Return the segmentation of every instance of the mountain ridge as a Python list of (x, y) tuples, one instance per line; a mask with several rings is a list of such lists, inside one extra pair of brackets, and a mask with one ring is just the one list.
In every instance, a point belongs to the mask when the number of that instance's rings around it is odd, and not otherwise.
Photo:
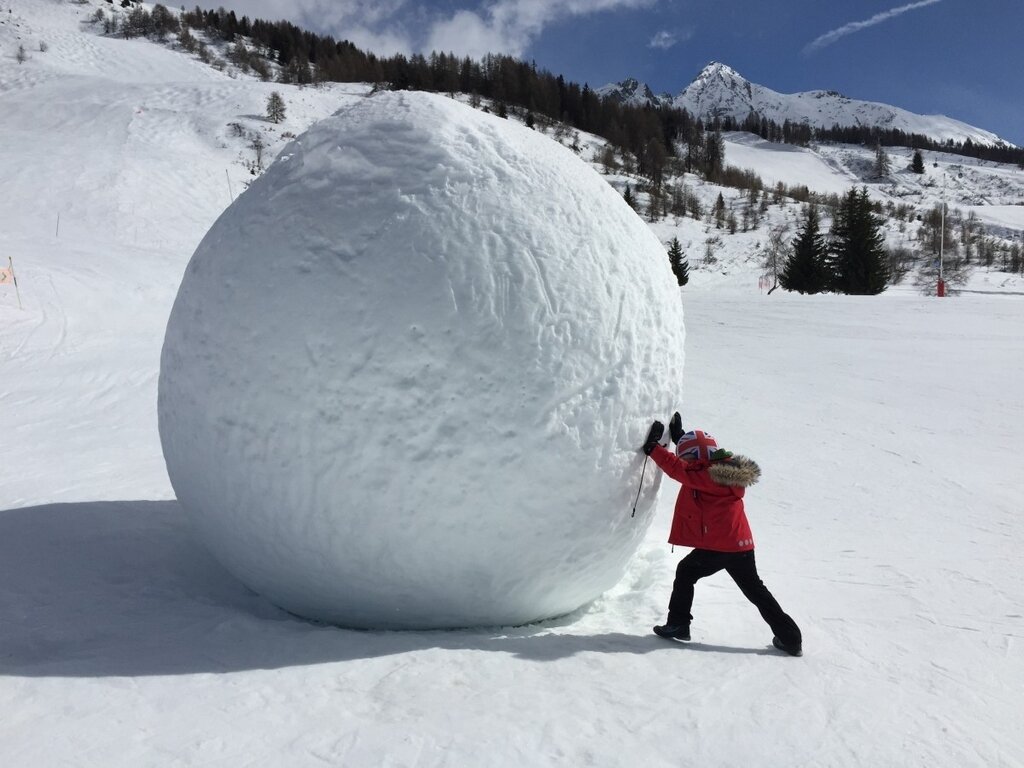
[(944, 115), (921, 115), (896, 106), (848, 97), (834, 90), (817, 90), (785, 94), (752, 82), (724, 63), (712, 60), (679, 94), (655, 94), (649, 86), (632, 77), (597, 88), (596, 93), (619, 103), (643, 106), (659, 106), (683, 109), (704, 120), (727, 119), (741, 122), (753, 112), (762, 117), (780, 124), (788, 121), (820, 128), (868, 126), (926, 136), (938, 142), (967, 142), (988, 146), (1015, 146), (994, 133)]

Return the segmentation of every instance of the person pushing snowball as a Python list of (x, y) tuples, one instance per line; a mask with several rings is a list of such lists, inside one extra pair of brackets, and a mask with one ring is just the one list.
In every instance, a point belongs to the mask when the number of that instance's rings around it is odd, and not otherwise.
[(669, 422), (670, 438), (676, 446), (675, 454), (660, 444), (665, 426), (658, 420), (653, 421), (642, 449), (666, 475), (681, 483), (669, 536), (669, 544), (694, 548), (678, 565), (665, 624), (653, 627), (655, 634), (668, 639), (689, 640), (694, 586), (698, 580), (724, 569), (749, 601), (755, 605), (774, 633), (773, 646), (793, 656), (802, 656), (802, 636), (799, 627), (782, 609), (757, 573), (752, 533), (744, 510), (744, 490), (760, 479), (760, 469), (754, 461), (720, 448), (710, 434), (700, 430), (683, 431), (680, 413), (676, 412)]

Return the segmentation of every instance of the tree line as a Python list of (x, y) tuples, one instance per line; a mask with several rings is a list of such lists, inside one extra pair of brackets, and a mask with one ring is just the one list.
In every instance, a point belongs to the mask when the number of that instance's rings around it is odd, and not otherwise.
[(978, 144), (968, 138), (963, 141), (938, 141), (922, 134), (910, 133), (897, 129), (865, 125), (849, 126), (815, 127), (787, 120), (781, 125), (752, 111), (744, 120), (737, 120), (727, 117), (712, 123), (710, 127), (728, 131), (736, 130), (753, 133), (768, 141), (806, 146), (812, 142), (854, 144), (873, 147), (882, 146), (896, 146), (950, 153), (988, 161), (1024, 166), (1024, 149), (1003, 144), (995, 145)]
[[(681, 158), (687, 171), (701, 172), (711, 180), (724, 168), (714, 152), (721, 146), (719, 141), (708, 147), (708, 137), (726, 130), (746, 130), (772, 141), (804, 145), (814, 141), (903, 146), (957, 153), (988, 160), (1024, 164), (1024, 149), (1003, 146), (991, 147), (967, 142), (937, 142), (925, 136), (866, 126), (819, 128), (789, 121), (779, 124), (753, 112), (740, 122), (729, 118), (704, 121), (681, 109), (669, 106), (631, 105), (600, 97), (589, 85), (568, 81), (562, 76), (507, 55), (488, 55), (479, 61), (442, 52), (384, 57), (363, 51), (350, 42), (306, 31), (287, 21), (254, 20), (225, 9), (184, 11), (176, 18), (158, 3), (150, 14), (138, 6), (133, 9), (123, 34), (163, 37), (174, 32), (190, 51), (199, 47), (189, 28), (233, 45), (228, 56), (238, 66), (251, 69), (266, 80), (274, 74), (266, 62), (276, 63), (276, 80), (287, 83), (366, 82), (393, 88), (465, 94), (492, 101), (500, 114), (513, 106), (523, 111), (527, 122), (545, 118), (600, 136), (636, 157), (637, 172), (657, 182), (666, 158)], [(254, 49), (239, 42), (244, 37)]]
[[(866, 188), (849, 190), (832, 210), (833, 224), (827, 236), (822, 232), (820, 207), (812, 202), (805, 209), (802, 225), (786, 254), (778, 278), (779, 285), (787, 290), (810, 294), (828, 291), (852, 294), (874, 294), (901, 280), (918, 257), (904, 247), (887, 249), (881, 230), (884, 222), (879, 204), (870, 200)], [(915, 218), (920, 221), (917, 237), (925, 263), (918, 275), (919, 285), (932, 290), (939, 273), (939, 257), (943, 262), (947, 281), (954, 285), (964, 281), (973, 264), (1014, 273), (1024, 271), (1024, 245), (988, 237), (976, 214), (972, 211), (965, 216), (957, 209), (943, 213), (940, 205), (917, 215), (910, 208), (889, 203), (888, 215), (899, 222)]]

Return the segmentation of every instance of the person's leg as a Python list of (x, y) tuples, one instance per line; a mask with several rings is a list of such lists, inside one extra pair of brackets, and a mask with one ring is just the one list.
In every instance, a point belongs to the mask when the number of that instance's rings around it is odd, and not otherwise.
[(713, 574), (725, 567), (726, 561), (722, 553), (714, 552), (707, 550), (695, 549), (679, 562), (669, 603), (667, 625), (689, 627), (692, 618), (691, 611), (694, 593), (694, 585), (700, 579)]
[(757, 607), (761, 615), (778, 639), (786, 646), (796, 649), (802, 648), (802, 635), (799, 628), (791, 617), (784, 612), (779, 604), (761, 580), (757, 572), (754, 551), (738, 553), (726, 569), (746, 598)]

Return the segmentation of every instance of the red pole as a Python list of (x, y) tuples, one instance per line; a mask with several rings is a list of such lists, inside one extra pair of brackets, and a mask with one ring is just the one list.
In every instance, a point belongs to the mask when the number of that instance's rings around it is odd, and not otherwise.
[(944, 280), (940, 279), (937, 285), (937, 297), (945, 297), (945, 284)]

